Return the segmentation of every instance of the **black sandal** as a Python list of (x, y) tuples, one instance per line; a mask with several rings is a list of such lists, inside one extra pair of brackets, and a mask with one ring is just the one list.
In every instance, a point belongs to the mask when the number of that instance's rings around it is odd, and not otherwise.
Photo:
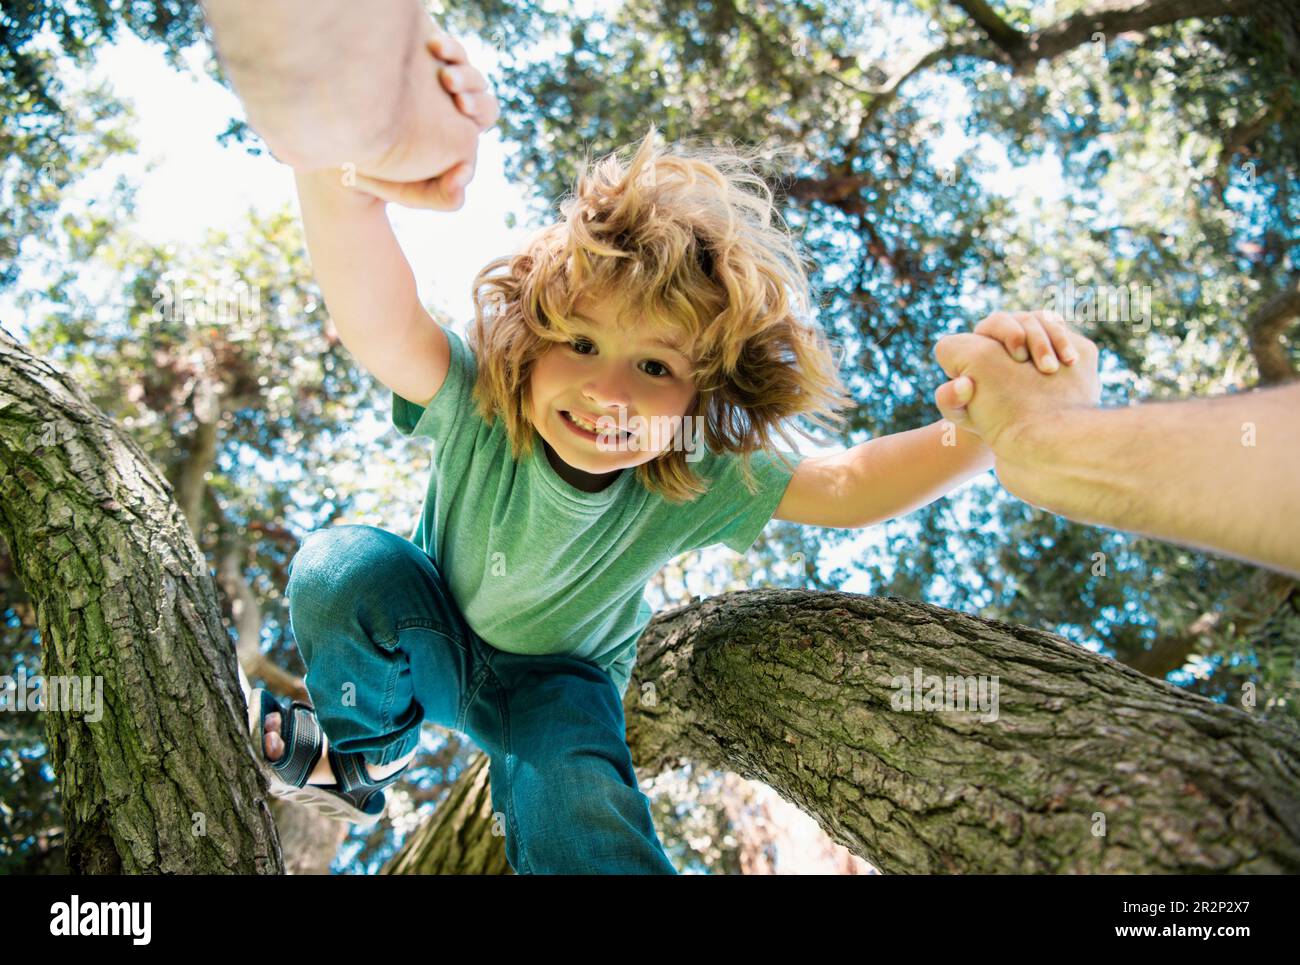
[[(279, 698), (265, 689), (257, 688), (250, 691), (248, 706), (249, 729), (254, 739), (273, 795), (315, 808), (334, 819), (366, 826), (376, 823), (386, 810), (387, 802), (383, 789), (396, 781), (409, 765), (378, 781), (369, 778), (363, 755), (358, 752), (337, 752), (331, 744), (327, 751), (332, 771), (340, 781), (329, 785), (308, 785), (307, 780), (319, 761), (323, 742), (321, 728), (311, 705), (288, 698)], [(277, 711), (281, 716), (280, 734), (286, 751), (274, 762), (265, 757), (265, 717)]]

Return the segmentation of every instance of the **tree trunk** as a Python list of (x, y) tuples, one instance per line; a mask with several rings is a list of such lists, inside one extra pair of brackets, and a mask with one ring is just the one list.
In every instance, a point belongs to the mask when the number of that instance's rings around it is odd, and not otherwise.
[[(1157, 681), (1051, 634), (898, 599), (796, 590), (764, 590), (726, 594), (657, 615), (641, 639), (637, 672), (626, 696), (627, 735), (639, 776), (655, 774), (686, 761), (762, 781), (813, 816), (831, 837), (884, 872), (1099, 873), (1274, 872), (1300, 870), (1300, 755), (1295, 731)], [(386, 873), (464, 873), (486, 869), (478, 856), (485, 842), (500, 862), (501, 838), (494, 838), (481, 758), (435, 815), (385, 868)], [(902, 709), (900, 677), (914, 682), (920, 675), (996, 681), (996, 711)]]
[(285, 873), (295, 875), (328, 875), (335, 856), (348, 836), (351, 825), (335, 820), (308, 806), (283, 799), (271, 798), (270, 805), (282, 850)]
[(489, 760), (486, 754), (480, 752), (475, 755), (429, 820), (407, 838), (403, 846), (381, 869), (380, 874), (513, 874), (506, 860), (502, 821), (496, 820), (492, 809), (488, 776)]
[(42, 645), (42, 674), (80, 677), (103, 695), (97, 720), (93, 701), (70, 710), (45, 713), (50, 765), (58, 777), (65, 823), (68, 866), (72, 873), (277, 873), (282, 870), (279, 844), (249, 737), (233, 647), (222, 624), (212, 579), (168, 484), (138, 445), (105, 417), (67, 377), (29, 353), (0, 328), (0, 529), (20, 578), (35, 602)]

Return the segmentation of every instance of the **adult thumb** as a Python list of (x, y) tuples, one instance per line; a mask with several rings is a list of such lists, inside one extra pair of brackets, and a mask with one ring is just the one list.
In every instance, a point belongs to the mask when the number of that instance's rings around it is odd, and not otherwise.
[(401, 202), (409, 207), (448, 211), (459, 210), (465, 203), (465, 189), (473, 175), (473, 166), (466, 161), (447, 172), (435, 178), (409, 185), (406, 198)]
[(982, 335), (964, 332), (946, 335), (939, 339), (934, 348), (934, 355), (945, 374), (951, 379), (957, 379), (973, 361), (981, 351), (995, 341)]

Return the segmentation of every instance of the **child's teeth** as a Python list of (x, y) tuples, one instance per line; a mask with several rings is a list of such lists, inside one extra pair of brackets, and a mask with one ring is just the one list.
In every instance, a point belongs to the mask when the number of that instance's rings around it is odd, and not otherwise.
[(568, 415), (571, 421), (590, 432), (597, 433), (600, 431), (598, 426), (584, 421), (570, 412)]

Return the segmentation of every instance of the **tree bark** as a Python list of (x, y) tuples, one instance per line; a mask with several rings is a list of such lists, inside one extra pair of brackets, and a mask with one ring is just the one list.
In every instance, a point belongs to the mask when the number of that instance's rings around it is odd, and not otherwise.
[[(1047, 632), (976, 618), (920, 603), (850, 594), (781, 589), (723, 594), (655, 617), (641, 639), (639, 660), (627, 697), (628, 739), (638, 768), (657, 773), (686, 759), (764, 782), (812, 815), (834, 839), (885, 872), (1067, 873), (1300, 871), (1300, 736), (1293, 729), (1180, 690)], [(913, 678), (917, 668), (927, 675), (999, 678), (997, 719), (984, 723), (979, 712), (895, 710), (898, 677)]]
[(380, 874), (512, 874), (505, 855), (503, 824), (493, 813), (490, 795), (489, 758), (480, 751), (473, 758), (429, 820), (407, 838), (403, 846), (381, 869)]
[(279, 873), (282, 869), (278, 840), (247, 730), (233, 647), (222, 625), (213, 582), (169, 484), (136, 443), (106, 418), (64, 374), (33, 356), (0, 328), (0, 528), (18, 575), (35, 602), (42, 645), (42, 675), (74, 675), (103, 686), (99, 720), (89, 708), (45, 713), (50, 766), (57, 773), (66, 827), (68, 866), (72, 873)]
[[(763, 590), (726, 594), (658, 614), (640, 639), (638, 667), (626, 697), (627, 737), (639, 775), (655, 774), (689, 759), (702, 768), (729, 770), (767, 784), (815, 818), (833, 839), (886, 873), (1228, 873), (1300, 871), (1300, 733), (1175, 688), (1054, 635), (899, 599), (799, 590)], [(495, 836), (482, 757), (435, 815), (385, 868), (385, 873), (506, 873), (501, 837)], [(998, 719), (984, 722), (978, 712), (895, 709), (896, 681), (918, 669), (924, 675), (998, 678)]]

